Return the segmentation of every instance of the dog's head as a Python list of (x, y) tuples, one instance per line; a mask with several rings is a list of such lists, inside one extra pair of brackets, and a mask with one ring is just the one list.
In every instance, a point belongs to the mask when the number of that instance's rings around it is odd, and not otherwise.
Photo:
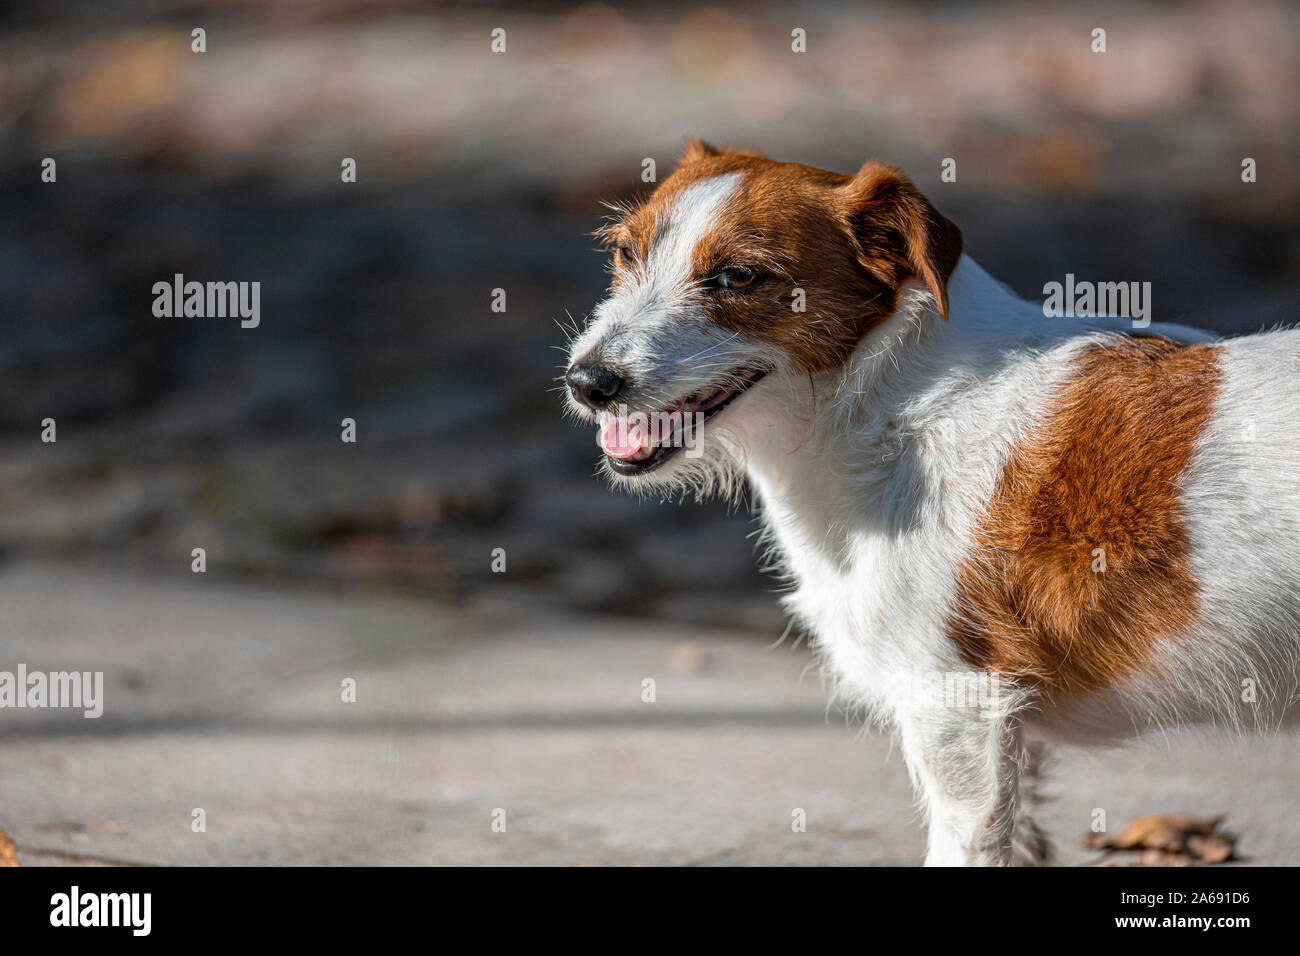
[(570, 410), (599, 425), (604, 467), (611, 476), (645, 486), (689, 483), (726, 454), (747, 409), (760, 409), (759, 394), (844, 364), (865, 335), (898, 310), (905, 283), (914, 278), (931, 293), (938, 312), (947, 318), (946, 281), (961, 254), (961, 231), (936, 212), (899, 169), (872, 161), (852, 177), (798, 164), (775, 162), (752, 152), (721, 150), (697, 140), (688, 144), (681, 164), (641, 206), (620, 209), (599, 235), (614, 257), (610, 295), (596, 307), (586, 330), (572, 342), (567, 378)]

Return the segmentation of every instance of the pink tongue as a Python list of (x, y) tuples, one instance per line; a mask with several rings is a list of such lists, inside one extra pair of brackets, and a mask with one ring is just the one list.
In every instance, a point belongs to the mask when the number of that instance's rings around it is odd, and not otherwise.
[(599, 443), (603, 451), (611, 457), (622, 460), (631, 458), (639, 453), (643, 447), (650, 447), (651, 441), (646, 422), (638, 418), (626, 419), (608, 419), (603, 425), (599, 437)]

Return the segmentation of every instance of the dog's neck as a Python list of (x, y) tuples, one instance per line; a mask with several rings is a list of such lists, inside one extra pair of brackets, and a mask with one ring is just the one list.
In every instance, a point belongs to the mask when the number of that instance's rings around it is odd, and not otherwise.
[(1041, 333), (1042, 311), (1014, 295), (964, 255), (948, 282), (950, 322), (938, 316), (932, 297), (918, 284), (905, 290), (901, 310), (866, 336), (845, 366), (768, 395), (742, 439), (747, 454), (744, 467), (769, 531), (788, 569), (796, 577), (845, 572), (863, 535), (903, 536), (918, 525), (928, 495), (938, 493), (930, 468), (937, 440), (959, 441), (963, 425), (960, 395), (965, 384), (991, 375), (1019, 346), (1031, 344)]

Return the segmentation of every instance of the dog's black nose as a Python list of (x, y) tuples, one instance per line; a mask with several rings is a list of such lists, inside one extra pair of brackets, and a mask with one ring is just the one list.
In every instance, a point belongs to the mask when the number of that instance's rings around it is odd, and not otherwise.
[(567, 371), (565, 379), (575, 398), (592, 409), (599, 410), (610, 404), (624, 387), (624, 379), (617, 370), (603, 365), (587, 363), (573, 365)]

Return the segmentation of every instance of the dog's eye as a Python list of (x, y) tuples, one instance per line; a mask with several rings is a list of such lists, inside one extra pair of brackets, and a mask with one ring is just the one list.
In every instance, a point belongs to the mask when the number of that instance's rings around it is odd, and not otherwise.
[(711, 278), (707, 284), (713, 287), (733, 291), (741, 291), (749, 288), (758, 282), (761, 278), (760, 274), (746, 267), (739, 266), (724, 269)]
[(627, 245), (620, 245), (617, 249), (617, 254), (621, 264), (625, 268), (631, 268), (635, 263), (635, 256), (631, 247)]

